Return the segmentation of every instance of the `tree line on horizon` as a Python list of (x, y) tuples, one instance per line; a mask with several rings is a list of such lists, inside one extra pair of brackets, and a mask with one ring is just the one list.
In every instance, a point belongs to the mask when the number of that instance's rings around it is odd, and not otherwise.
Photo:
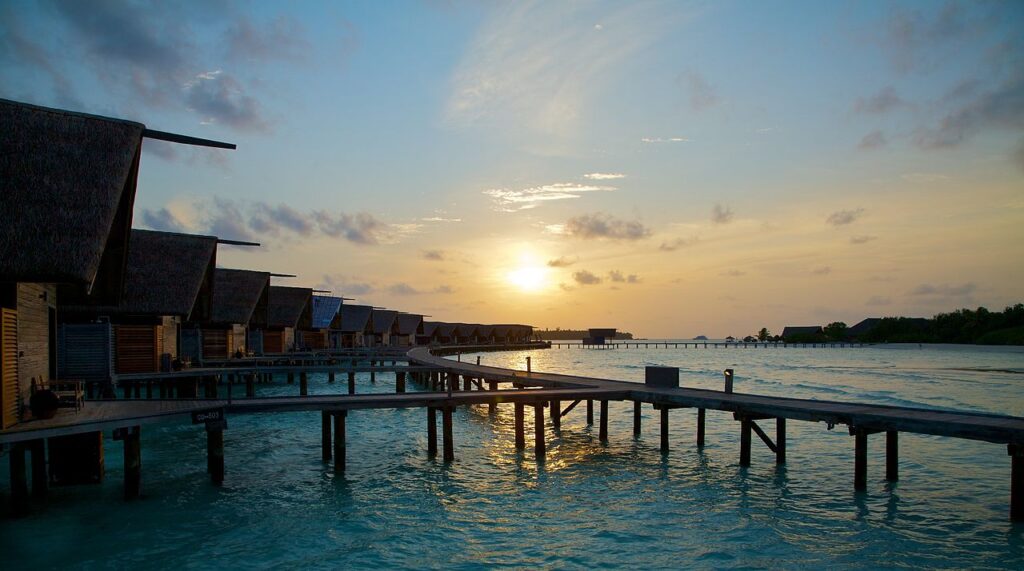
[[(789, 337), (786, 342), (832, 342), (853, 341), (876, 343), (947, 343), (993, 345), (1024, 345), (1024, 304), (1019, 303), (1008, 307), (1001, 311), (991, 311), (984, 307), (973, 309), (964, 308), (947, 313), (939, 313), (932, 318), (882, 317), (863, 331), (852, 332), (844, 322), (833, 322), (823, 327), (821, 332), (814, 334), (802, 334)], [(765, 327), (755, 337), (761, 341), (783, 341), (780, 335), (772, 336)]]
[[(581, 330), (556, 328), (554, 329), (546, 329), (534, 330), (534, 336), (546, 341), (555, 341), (580, 340), (589, 337), (589, 330)], [(616, 336), (612, 339), (623, 340), (633, 340), (633, 334), (629, 332), (617, 331)]]

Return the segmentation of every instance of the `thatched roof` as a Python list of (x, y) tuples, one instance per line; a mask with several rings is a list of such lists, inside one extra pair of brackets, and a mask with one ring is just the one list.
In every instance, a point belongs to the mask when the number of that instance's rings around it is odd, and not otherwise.
[(460, 323), (456, 325), (455, 333), (457, 336), (468, 337), (473, 337), (477, 336), (477, 332), (480, 326), (476, 324), (468, 324)]
[(494, 325), (481, 325), (478, 330), (478, 336), (481, 337), (489, 338), (493, 336), (494, 330)]
[(440, 322), (430, 321), (423, 321), (423, 335), (432, 337), (436, 334), (438, 329), (441, 324)]
[(457, 325), (452, 323), (446, 323), (442, 322), (438, 324), (437, 331), (437, 335), (444, 337), (451, 337), (454, 333), (456, 329)]
[(342, 304), (342, 298), (338, 297), (319, 295), (314, 295), (312, 298), (312, 329), (326, 329), (330, 327)]
[(270, 274), (266, 272), (219, 268), (215, 270), (211, 322), (227, 324), (248, 324), (262, 296), (266, 293), (264, 289), (269, 288)]
[(181, 315), (187, 319), (192, 313), (204, 282), (214, 277), (207, 272), (214, 269), (217, 243), (217, 237), (133, 229), (130, 237), (124, 299), (120, 305), (122, 312), (137, 314), (164, 315)]
[(309, 316), (312, 293), (312, 288), (277, 286), (271, 286), (269, 295), (268, 322), (268, 327), (301, 327), (303, 318)]
[(353, 333), (356, 332), (366, 332), (371, 314), (373, 310), (371, 306), (343, 304), (340, 309), (339, 314), (341, 318), (340, 331)]
[(398, 333), (401, 335), (416, 335), (422, 330), (424, 321), (422, 315), (412, 314), (399, 314), (397, 318), (398, 326)]
[[(134, 122), (98, 117), (41, 107), (0, 99), (0, 198), (0, 276), (6, 280), (82, 284), (91, 288), (103, 261), (115, 267), (117, 286), (123, 276), (125, 243), (131, 220), (139, 155), (144, 125)], [(103, 259), (109, 243), (119, 252), (109, 262)]]
[(371, 316), (371, 320), (373, 333), (379, 335), (392, 332), (398, 313), (397, 311), (389, 310), (383, 310), (373, 309)]

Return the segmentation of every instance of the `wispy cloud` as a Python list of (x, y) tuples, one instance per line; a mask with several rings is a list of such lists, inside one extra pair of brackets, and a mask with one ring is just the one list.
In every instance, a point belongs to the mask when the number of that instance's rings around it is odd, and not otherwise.
[(561, 257), (553, 259), (547, 261), (547, 266), (552, 267), (568, 267), (578, 262), (578, 259), (570, 259), (565, 256), (561, 256)]
[(873, 150), (881, 148), (885, 146), (887, 142), (887, 140), (883, 132), (879, 130), (874, 130), (864, 136), (858, 144), (858, 149), (865, 150)]
[(678, 76), (677, 81), (683, 85), (686, 91), (691, 110), (700, 111), (709, 108), (718, 104), (722, 101), (717, 92), (699, 72), (691, 71)]
[(711, 217), (712, 224), (726, 224), (732, 221), (734, 217), (734, 213), (729, 207), (716, 203), (713, 207)]
[(612, 282), (633, 284), (640, 283), (640, 277), (635, 274), (624, 275), (620, 270), (612, 270), (608, 272), (608, 279)]
[(243, 15), (238, 17), (225, 32), (225, 40), (229, 57), (241, 61), (258, 60), (262, 61), (276, 59), (288, 61), (304, 61), (310, 54), (312, 49), (303, 26), (295, 20), (287, 16), (279, 16), (262, 25)]
[(267, 131), (270, 125), (263, 117), (259, 102), (253, 97), (247, 94), (241, 83), (232, 76), (225, 74), (220, 70), (216, 70), (199, 74), (184, 84), (185, 101), (187, 106), (200, 116), (202, 122), (207, 124), (222, 123), (239, 130), (260, 131)]
[(745, 271), (735, 269), (731, 269), (720, 273), (719, 275), (725, 277), (740, 277), (746, 275)]
[(858, 208), (853, 210), (842, 210), (834, 212), (827, 217), (826, 224), (837, 226), (847, 225), (851, 224), (860, 218), (864, 214), (865, 210), (862, 208)]
[(483, 194), (490, 196), (494, 201), (496, 209), (503, 212), (513, 212), (535, 208), (542, 203), (550, 201), (580, 198), (585, 193), (602, 191), (607, 192), (616, 191), (617, 187), (603, 185), (572, 183), (556, 183), (542, 186), (520, 189), (491, 189), (483, 191)]
[(855, 235), (850, 237), (849, 242), (852, 244), (857, 245), (864, 244), (877, 239), (877, 237), (870, 235)]
[(682, 137), (671, 137), (667, 138), (657, 137), (641, 137), (641, 143), (649, 144), (670, 143), (678, 143), (689, 142), (690, 139)]
[(166, 208), (162, 208), (155, 210), (144, 209), (142, 212), (142, 222), (147, 227), (156, 230), (175, 232), (186, 232), (187, 228)]
[(438, 250), (427, 250), (422, 252), (423, 259), (431, 261), (443, 261), (446, 259), (445, 252)]
[(603, 281), (600, 277), (587, 270), (581, 270), (573, 273), (573, 278), (577, 284), (584, 285), (594, 285), (599, 284)]
[(976, 283), (968, 282), (960, 285), (942, 284), (935, 285), (931, 284), (921, 284), (908, 293), (912, 296), (929, 296), (958, 297), (969, 296), (977, 290)]
[(832, 272), (832, 268), (828, 266), (819, 267), (812, 269), (811, 273), (815, 275), (827, 275)]
[(688, 238), (676, 238), (666, 242), (662, 242), (658, 250), (669, 252), (694, 245), (700, 240), (695, 236)]
[(450, 294), (454, 293), (454, 289), (447, 285), (438, 286), (430, 290), (424, 290), (418, 289), (404, 282), (400, 282), (387, 287), (386, 291), (392, 295), (405, 296), (413, 296), (433, 293), (436, 294)]
[(584, 178), (592, 180), (608, 180), (621, 179), (626, 177), (626, 175), (621, 173), (606, 173), (597, 172), (593, 173), (583, 174)]
[(356, 296), (367, 295), (375, 290), (374, 286), (360, 278), (338, 274), (324, 275), (321, 282), (317, 285), (317, 289), (329, 290), (344, 295)]
[(577, 238), (590, 239), (594, 238), (616, 240), (625, 240), (629, 241), (642, 239), (648, 237), (652, 232), (636, 219), (632, 221), (617, 219), (610, 215), (602, 213), (595, 213), (575, 217), (568, 220), (564, 226), (564, 233), (569, 236)]
[(855, 102), (853, 106), (854, 111), (859, 113), (881, 115), (907, 104), (896, 92), (892, 86), (887, 86), (874, 95), (858, 98)]

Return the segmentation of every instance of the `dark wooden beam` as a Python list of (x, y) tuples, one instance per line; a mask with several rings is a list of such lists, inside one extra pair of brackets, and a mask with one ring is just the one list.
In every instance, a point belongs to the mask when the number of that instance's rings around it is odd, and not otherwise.
[(235, 144), (177, 134), (149, 129), (148, 128), (143, 130), (142, 136), (147, 138), (182, 144), (234, 150), (237, 148)]

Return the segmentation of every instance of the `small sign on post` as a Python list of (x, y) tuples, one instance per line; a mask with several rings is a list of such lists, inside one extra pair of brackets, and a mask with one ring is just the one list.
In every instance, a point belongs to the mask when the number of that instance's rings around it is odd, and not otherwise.
[(206, 430), (211, 431), (223, 430), (227, 428), (227, 422), (224, 408), (220, 408), (201, 411), (193, 411), (191, 414), (192, 420), (192, 424), (205, 424)]

